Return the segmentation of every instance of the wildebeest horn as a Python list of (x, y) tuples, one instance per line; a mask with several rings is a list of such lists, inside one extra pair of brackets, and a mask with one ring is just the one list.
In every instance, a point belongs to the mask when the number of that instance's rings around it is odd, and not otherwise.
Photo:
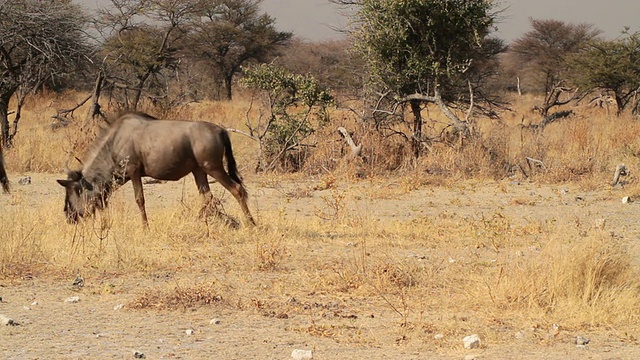
[(65, 171), (69, 179), (74, 181), (78, 181), (83, 178), (82, 172), (80, 171), (75, 171), (68, 169), (65, 170)]
[(80, 179), (80, 182), (83, 188), (87, 189), (85, 190), (93, 191), (93, 185), (89, 182), (88, 182), (84, 177)]

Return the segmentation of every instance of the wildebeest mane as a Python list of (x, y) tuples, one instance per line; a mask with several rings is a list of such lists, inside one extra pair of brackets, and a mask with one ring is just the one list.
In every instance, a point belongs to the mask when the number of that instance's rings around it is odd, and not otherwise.
[[(124, 111), (118, 113), (112, 117), (106, 118), (107, 126), (102, 126), (89, 152), (83, 165), (85, 170), (90, 165), (96, 171), (93, 175), (92, 181), (104, 184), (110, 183), (114, 175), (110, 170), (122, 165), (112, 163), (111, 157), (103, 155), (110, 153), (113, 140), (113, 132), (117, 130), (127, 116), (128, 115), (140, 117), (146, 120), (158, 120), (158, 118), (143, 112), (133, 111)], [(99, 171), (103, 169), (106, 171)]]

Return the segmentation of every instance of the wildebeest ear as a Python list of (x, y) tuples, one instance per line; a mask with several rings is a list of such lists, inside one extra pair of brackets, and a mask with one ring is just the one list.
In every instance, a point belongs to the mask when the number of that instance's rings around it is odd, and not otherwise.
[(58, 183), (64, 187), (68, 187), (72, 184), (72, 180), (57, 180)]

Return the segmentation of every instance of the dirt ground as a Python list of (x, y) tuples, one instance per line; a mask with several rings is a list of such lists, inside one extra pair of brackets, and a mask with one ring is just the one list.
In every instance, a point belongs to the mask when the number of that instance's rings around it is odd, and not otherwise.
[[(80, 291), (71, 286), (72, 279), (40, 278), (0, 280), (0, 313), (12, 317), (20, 325), (0, 327), (0, 359), (134, 359), (136, 350), (149, 359), (291, 359), (294, 349), (313, 350), (313, 359), (609, 359), (640, 359), (640, 347), (635, 343), (618, 340), (605, 331), (583, 334), (592, 341), (586, 349), (577, 348), (570, 338), (575, 334), (565, 334), (566, 340), (546, 344), (515, 338), (511, 344), (489, 345), (473, 350), (441, 348), (407, 345), (394, 341), (371, 343), (339, 342), (329, 337), (313, 336), (308, 332), (293, 330), (309, 325), (309, 319), (303, 316), (267, 317), (259, 313), (221, 306), (172, 311), (134, 310), (120, 305), (130, 303), (142, 289), (198, 274), (181, 273), (169, 277), (123, 276), (118, 279), (119, 289), (117, 295), (94, 290), (114, 280), (106, 278), (85, 279), (88, 284)], [(384, 220), (398, 220), (438, 213), (447, 209), (463, 216), (499, 210), (517, 219), (546, 219), (575, 217), (587, 221), (607, 220), (607, 227), (635, 243), (640, 244), (639, 203), (622, 204), (621, 198), (632, 194), (604, 186), (599, 190), (584, 192), (573, 186), (553, 186), (505, 181), (501, 183), (473, 184), (472, 188), (463, 184), (446, 189), (421, 187), (392, 198), (371, 199), (364, 196), (351, 206), (360, 214)], [(259, 187), (254, 179), (248, 179), (254, 199), (250, 206), (260, 203), (259, 212), (283, 209), (297, 218), (312, 217), (328, 192), (317, 191), (308, 197), (291, 197), (283, 204), (283, 193), (309, 188), (313, 182), (305, 184), (289, 181)], [(342, 309), (344, 325), (361, 329), (374, 338), (398, 322), (391, 310), (370, 307), (367, 299), (354, 298), (348, 309)], [(58, 176), (47, 174), (30, 174), (31, 185), (18, 185), (18, 176), (12, 179), (14, 193), (29, 199), (32, 195), (60, 197), (62, 207), (62, 190), (54, 181)], [(166, 193), (171, 184), (149, 184), (145, 186), (148, 207), (162, 206), (168, 195), (161, 198), (154, 194)], [(351, 185), (355, 188), (377, 186), (388, 188), (402, 185), (361, 183)], [(10, 206), (9, 194), (0, 198), (0, 206)], [(535, 205), (524, 206), (520, 203), (527, 199), (535, 199)], [(179, 196), (183, 186), (173, 186), (175, 196)], [(73, 295), (81, 299), (76, 303), (66, 302)], [(331, 308), (330, 302), (319, 299), (319, 303)], [(130, 185), (119, 191), (131, 192)], [(212, 324), (212, 318), (220, 321)]]

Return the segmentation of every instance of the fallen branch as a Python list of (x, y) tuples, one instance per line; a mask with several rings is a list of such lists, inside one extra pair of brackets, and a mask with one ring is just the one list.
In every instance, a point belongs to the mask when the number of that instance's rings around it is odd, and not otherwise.
[(246, 132), (232, 128), (227, 128), (226, 130), (230, 132), (237, 133), (245, 136), (255, 141), (261, 142), (260, 141), (260, 139)]
[(627, 170), (625, 165), (623, 164), (621, 164), (616, 167), (616, 168), (611, 186), (614, 186), (618, 184), (621, 176), (626, 176), (627, 174)]
[(351, 152), (347, 157), (348, 160), (353, 159), (360, 156), (361, 155), (362, 147), (362, 143), (358, 145), (356, 145), (348, 131), (343, 127), (338, 127), (338, 131), (345, 141), (350, 147), (351, 148)]
[(530, 168), (532, 168), (531, 164), (535, 164), (542, 168), (546, 168), (546, 167), (542, 161), (540, 160), (535, 159), (530, 157), (526, 157), (526, 159), (528, 163)]

